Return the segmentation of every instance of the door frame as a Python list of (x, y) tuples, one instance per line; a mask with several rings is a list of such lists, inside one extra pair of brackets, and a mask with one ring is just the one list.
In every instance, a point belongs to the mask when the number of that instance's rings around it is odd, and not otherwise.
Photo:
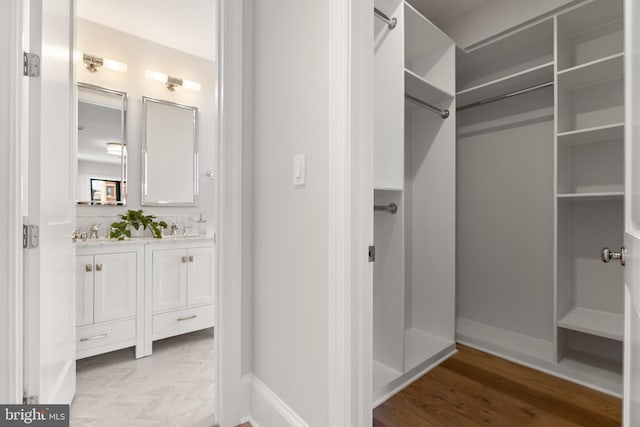
[(0, 287), (0, 339), (4, 344), (0, 350), (0, 377), (8, 380), (0, 382), (0, 402), (13, 403), (21, 403), (23, 386), (23, 334), (22, 305), (23, 295), (22, 203), (23, 143), (22, 125), (23, 121), (23, 86), (25, 78), (22, 76), (23, 28), (24, 9), (22, 0), (6, 0), (0, 6), (0, 53), (0, 80), (0, 142), (0, 177), (6, 185), (6, 203), (0, 210), (0, 233), (7, 238), (0, 239), (0, 282), (7, 285)]

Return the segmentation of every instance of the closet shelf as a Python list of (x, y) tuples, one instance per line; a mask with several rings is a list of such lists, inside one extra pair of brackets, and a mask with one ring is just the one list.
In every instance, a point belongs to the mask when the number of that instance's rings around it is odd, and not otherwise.
[(615, 192), (604, 192), (582, 193), (563, 193), (557, 194), (558, 199), (571, 200), (579, 201), (580, 200), (604, 200), (621, 199), (625, 196), (623, 191)]
[(447, 349), (448, 347), (455, 346), (455, 342), (429, 333), (417, 328), (412, 328), (405, 331), (405, 372), (406, 372), (416, 367), (425, 361), (430, 359)]
[(616, 123), (616, 124), (600, 126), (589, 128), (559, 133), (557, 134), (558, 144), (569, 145), (573, 145), (586, 144), (596, 142), (618, 140), (624, 139), (624, 123)]
[(372, 369), (373, 367), (373, 390), (378, 390), (400, 377), (402, 376), (402, 372), (396, 370), (374, 359)]
[(452, 44), (452, 40), (443, 32), (426, 18), (412, 6), (405, 2), (404, 7), (405, 48), (405, 64), (409, 69), (411, 64), (433, 54), (450, 48)]
[(553, 80), (553, 74), (554, 62), (547, 62), (547, 63), (522, 71), (494, 80), (459, 91), (456, 99), (457, 105), (467, 105), (479, 101), (544, 83), (548, 82)]
[(623, 315), (580, 307), (573, 307), (562, 319), (558, 320), (557, 325), (559, 327), (615, 340), (622, 341), (624, 337), (624, 319)]
[(410, 70), (405, 69), (405, 93), (414, 97), (424, 102), (438, 106), (443, 106), (443, 104), (448, 104), (453, 100), (454, 95), (428, 82)]
[(623, 78), (624, 64), (624, 53), (619, 53), (614, 55), (574, 67), (561, 71), (557, 73), (559, 89), (567, 90), (573, 90)]

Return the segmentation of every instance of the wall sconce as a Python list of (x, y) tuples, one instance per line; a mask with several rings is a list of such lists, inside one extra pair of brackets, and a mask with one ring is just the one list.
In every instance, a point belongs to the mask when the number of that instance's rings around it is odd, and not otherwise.
[(173, 77), (156, 71), (148, 70), (146, 72), (146, 77), (150, 79), (158, 81), (164, 83), (166, 88), (171, 91), (173, 91), (178, 87), (183, 87), (190, 90), (199, 91), (201, 90), (201, 85), (195, 82), (181, 79), (177, 77)]
[(106, 150), (108, 154), (117, 156), (121, 157), (122, 155), (126, 153), (126, 148), (122, 143), (118, 142), (107, 142), (106, 145)]
[(83, 61), (85, 67), (88, 71), (93, 73), (99, 71), (102, 67), (116, 71), (123, 72), (127, 72), (127, 64), (123, 63), (110, 59), (84, 53), (78, 52), (77, 57)]

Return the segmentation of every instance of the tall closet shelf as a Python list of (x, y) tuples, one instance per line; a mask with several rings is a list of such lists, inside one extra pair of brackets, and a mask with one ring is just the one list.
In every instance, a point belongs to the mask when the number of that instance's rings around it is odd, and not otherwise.
[(601, 126), (558, 133), (557, 136), (559, 145), (577, 145), (603, 141), (622, 140), (624, 137), (624, 123), (618, 123), (614, 124)]
[(551, 61), (510, 75), (468, 88), (457, 92), (456, 101), (458, 105), (464, 105), (479, 101), (544, 83), (553, 80), (554, 62)]
[(567, 329), (620, 341), (624, 340), (624, 318), (622, 314), (618, 314), (581, 307), (573, 307), (563, 318), (557, 321), (557, 326)]
[(596, 84), (621, 79), (623, 78), (624, 66), (624, 53), (620, 53), (584, 64), (561, 71), (557, 73), (559, 88), (564, 89), (572, 90), (590, 86)]
[(390, 383), (396, 379), (402, 376), (402, 372), (396, 370), (380, 362), (373, 358), (373, 390), (378, 390)]
[(417, 328), (412, 328), (405, 331), (405, 372), (414, 368), (450, 347), (455, 345), (455, 342), (429, 333)]
[(623, 191), (615, 192), (602, 192), (580, 193), (563, 193), (557, 194), (558, 199), (562, 199), (571, 201), (588, 200), (604, 200), (621, 199), (625, 196)]
[(405, 66), (411, 69), (411, 64), (438, 51), (448, 50), (451, 45), (451, 40), (447, 35), (434, 25), (411, 5), (405, 2), (404, 4), (405, 40)]
[(438, 105), (448, 104), (453, 100), (454, 95), (430, 83), (408, 69), (405, 69), (405, 93), (414, 97), (426, 103)]

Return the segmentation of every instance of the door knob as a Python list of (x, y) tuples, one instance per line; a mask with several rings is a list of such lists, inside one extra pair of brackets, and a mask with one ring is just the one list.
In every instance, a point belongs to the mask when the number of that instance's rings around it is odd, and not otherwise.
[(604, 247), (601, 252), (601, 259), (604, 263), (608, 263), (612, 260), (620, 260), (621, 265), (625, 267), (627, 251), (623, 246), (619, 252), (613, 252), (608, 248)]

